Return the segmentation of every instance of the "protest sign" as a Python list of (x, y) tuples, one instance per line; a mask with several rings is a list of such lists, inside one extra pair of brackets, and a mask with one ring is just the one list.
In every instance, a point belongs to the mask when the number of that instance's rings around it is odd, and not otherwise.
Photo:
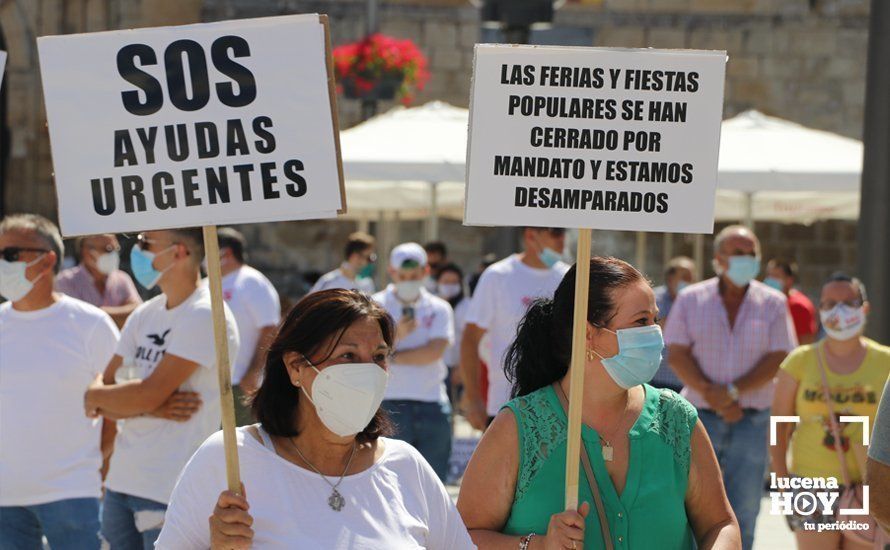
[(228, 489), (240, 494), (236, 434), (216, 225), (333, 217), (346, 209), (328, 21), (325, 15), (300, 15), (217, 23), (39, 38), (38, 45), (59, 204), (60, 227), (65, 236), (203, 226), (220, 390)]
[(331, 78), (325, 55), (325, 27), (317, 15), (298, 15), (228, 22), (38, 38), (38, 46), (59, 204), (60, 229), (67, 236), (112, 232), (330, 217), (345, 207)]
[(468, 145), (465, 224), (579, 228), (576, 271), (569, 400), (565, 508), (578, 509), (581, 412), (590, 263), (591, 229), (701, 233), (712, 233), (726, 56), (725, 52), (498, 45), (477, 45), (475, 51)]
[(480, 45), (476, 47), (468, 150), (466, 223), (477, 225), (522, 225), (644, 231), (708, 233), (712, 232), (726, 54), (718, 52)]

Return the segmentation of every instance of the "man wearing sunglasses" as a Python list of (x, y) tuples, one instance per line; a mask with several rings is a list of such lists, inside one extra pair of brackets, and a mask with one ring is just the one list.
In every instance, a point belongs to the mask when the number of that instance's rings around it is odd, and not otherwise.
[[(203, 239), (201, 229), (174, 229), (143, 233), (131, 252), (131, 266), (138, 283), (149, 289), (158, 286), (162, 293), (138, 307), (125, 323), (116, 353), (107, 366), (104, 377), (88, 388), (82, 400), (87, 416), (119, 420), (106, 483), (101, 532), (113, 549), (152, 549), (163, 523), (164, 513), (179, 473), (193, 453), (207, 437), (219, 429), (221, 415), (209, 288), (200, 280), (200, 265), (204, 255)], [(238, 333), (231, 311), (225, 307), (230, 357), (237, 357)]]
[(82, 415), (83, 389), (93, 381), (112, 357), (120, 334), (108, 314), (89, 304), (52, 291), (55, 274), (63, 254), (62, 238), (54, 224), (40, 215), (24, 214), (8, 216), (0, 222), (0, 294), (6, 302), (0, 305), (0, 548), (40, 548), (44, 535), (53, 548), (99, 549), (99, 498), (101, 494), (101, 423)]
[(315, 283), (310, 292), (338, 288), (358, 290), (369, 295), (375, 292), (373, 279), (377, 257), (374, 252), (375, 240), (372, 236), (362, 232), (355, 232), (349, 236), (344, 251), (344, 260), (340, 267), (324, 275)]
[(99, 307), (108, 313), (119, 327), (122, 327), (127, 317), (142, 301), (132, 280), (127, 273), (119, 269), (119, 259), (120, 246), (115, 234), (101, 234), (77, 238), (75, 242), (76, 251), (80, 261), (79, 265), (62, 271), (56, 279), (56, 289), (60, 292)]
[[(560, 228), (536, 228), (528, 227), (523, 230), (523, 252), (513, 255), (490, 266), (484, 271), (472, 296), (461, 347), (461, 374), (464, 385), (463, 409), (468, 420), (475, 429), (484, 429), (510, 397), (510, 385), (504, 373), (503, 361), (506, 350), (514, 338), (519, 323), (532, 301), (540, 297), (551, 297), (569, 268), (562, 260), (565, 243), (565, 230)], [(481, 391), (479, 342), (486, 333), (491, 335), (489, 341), (492, 363), (487, 370), (489, 383), (486, 400)]]

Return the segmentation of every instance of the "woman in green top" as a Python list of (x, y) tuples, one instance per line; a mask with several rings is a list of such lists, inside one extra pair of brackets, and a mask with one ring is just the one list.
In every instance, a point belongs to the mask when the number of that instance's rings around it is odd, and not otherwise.
[[(653, 290), (643, 276), (629, 264), (616, 258), (592, 258), (590, 266), (586, 360), (582, 412), (582, 442), (588, 452), (615, 549), (684, 549), (741, 548), (739, 529), (724, 491), (719, 467), (707, 435), (692, 406), (671, 390), (658, 390), (647, 384), (659, 366), (662, 343)], [(457, 505), (475, 543), (482, 549), (604, 549), (601, 527), (587, 479), (581, 470), (578, 511), (563, 511), (567, 429), (567, 419), (557, 391), (568, 395), (575, 275), (573, 266), (557, 289), (553, 298), (533, 302), (506, 357), (506, 371), (512, 381), (514, 399), (502, 409), (484, 435), (467, 468)]]

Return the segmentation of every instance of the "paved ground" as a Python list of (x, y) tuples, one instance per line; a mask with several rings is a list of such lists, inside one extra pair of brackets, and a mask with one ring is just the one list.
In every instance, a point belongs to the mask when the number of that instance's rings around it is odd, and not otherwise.
[(772, 516), (769, 512), (770, 503), (768, 498), (764, 498), (761, 503), (761, 508), (756, 527), (755, 537), (754, 550), (792, 550), (796, 548), (794, 537), (787, 525), (784, 518), (780, 516)]

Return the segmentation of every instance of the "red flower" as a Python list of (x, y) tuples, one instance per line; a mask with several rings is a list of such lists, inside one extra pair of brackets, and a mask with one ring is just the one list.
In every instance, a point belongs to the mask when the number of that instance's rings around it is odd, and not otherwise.
[(414, 100), (415, 92), (422, 90), (430, 78), (427, 59), (416, 45), (410, 39), (401, 40), (380, 34), (373, 34), (357, 42), (339, 46), (333, 50), (335, 76), (339, 82), (352, 81), (353, 89), (361, 94), (371, 92), (378, 83), (385, 79), (397, 78), (401, 81), (397, 95), (402, 103), (408, 105)]

